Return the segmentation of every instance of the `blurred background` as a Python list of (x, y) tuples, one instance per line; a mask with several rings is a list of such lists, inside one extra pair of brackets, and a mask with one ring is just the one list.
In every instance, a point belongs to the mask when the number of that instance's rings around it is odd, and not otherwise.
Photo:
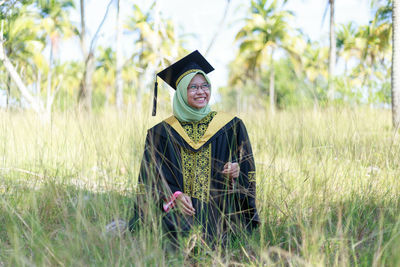
[[(75, 109), (90, 111), (100, 111), (108, 107), (150, 113), (153, 90), (156, 73), (188, 53), (198, 49), (216, 69), (210, 76), (213, 83), (212, 103), (222, 110), (238, 112), (262, 109), (273, 113), (277, 110), (300, 107), (318, 110), (330, 104), (349, 106), (365, 105), (376, 108), (390, 108), (391, 98), (390, 74), (392, 51), (392, 0), (356, 0), (346, 1), (298, 0), (294, 1), (268, 0), (241, 1), (235, 0), (199, 1), (67, 0), (0, 0), (2, 47), (4, 51), (0, 67), (0, 108), (10, 110), (30, 109), (44, 117), (51, 117), (51, 112)], [(159, 109), (170, 111), (171, 89), (161, 82)]]

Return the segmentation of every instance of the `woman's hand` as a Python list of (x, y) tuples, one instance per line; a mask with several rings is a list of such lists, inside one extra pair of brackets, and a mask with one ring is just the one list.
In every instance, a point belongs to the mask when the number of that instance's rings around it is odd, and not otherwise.
[(193, 208), (191, 198), (187, 195), (183, 193), (179, 195), (176, 200), (177, 206), (180, 210), (182, 212), (187, 215), (189, 215), (191, 216), (195, 214), (195, 209)]
[(227, 162), (224, 166), (224, 168), (222, 172), (224, 174), (230, 179), (234, 179), (239, 177), (240, 169), (239, 165), (240, 164), (236, 163)]

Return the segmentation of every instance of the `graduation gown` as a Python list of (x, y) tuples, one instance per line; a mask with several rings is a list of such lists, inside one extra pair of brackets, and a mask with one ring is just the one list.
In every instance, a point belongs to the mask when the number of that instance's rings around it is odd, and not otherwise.
[[(250, 231), (259, 224), (259, 220), (255, 200), (256, 195), (255, 166), (251, 145), (245, 126), (241, 119), (222, 113), (214, 113), (207, 115), (207, 120), (194, 125), (180, 123), (174, 116), (170, 117), (148, 130), (145, 145), (138, 182), (139, 193), (138, 198), (139, 207), (150, 202), (155, 203), (156, 209), (162, 217), (164, 228), (175, 238), (181, 233), (186, 233), (194, 226), (198, 227), (204, 233), (206, 240), (212, 241), (220, 238), (230, 232), (237, 233), (243, 231)], [(162, 205), (176, 190), (187, 194), (191, 197), (193, 206), (196, 212), (194, 216), (188, 216), (181, 213), (176, 207), (167, 213), (162, 209)], [(233, 182), (221, 173), (226, 162), (237, 162), (240, 167), (240, 176)]]

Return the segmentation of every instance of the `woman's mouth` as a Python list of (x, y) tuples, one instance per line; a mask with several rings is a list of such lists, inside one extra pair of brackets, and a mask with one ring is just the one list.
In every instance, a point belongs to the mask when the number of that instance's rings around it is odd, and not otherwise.
[(200, 98), (195, 98), (195, 101), (198, 102), (203, 102), (207, 99), (204, 97), (198, 97)]

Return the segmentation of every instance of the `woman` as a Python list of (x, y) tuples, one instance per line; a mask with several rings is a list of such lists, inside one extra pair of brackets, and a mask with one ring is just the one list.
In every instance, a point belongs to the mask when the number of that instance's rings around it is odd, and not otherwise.
[[(152, 217), (147, 208), (142, 207), (150, 201), (156, 204), (156, 209), (162, 216), (163, 223), (170, 235), (176, 238), (179, 234), (183, 234), (191, 230), (194, 226), (200, 228), (206, 240), (211, 241), (219, 240), (229, 232), (236, 233), (244, 229), (251, 231), (259, 222), (255, 201), (255, 166), (250, 143), (244, 124), (239, 118), (222, 113), (211, 111), (209, 104), (211, 92), (211, 84), (206, 74), (214, 69), (201, 55), (197, 50), (172, 65), (157, 75), (176, 90), (173, 101), (173, 115), (148, 130), (138, 183), (139, 193), (138, 203), (142, 211), (142, 217)], [(129, 224), (132, 228), (134, 220)], [(155, 86), (155, 99), (157, 94)]]

